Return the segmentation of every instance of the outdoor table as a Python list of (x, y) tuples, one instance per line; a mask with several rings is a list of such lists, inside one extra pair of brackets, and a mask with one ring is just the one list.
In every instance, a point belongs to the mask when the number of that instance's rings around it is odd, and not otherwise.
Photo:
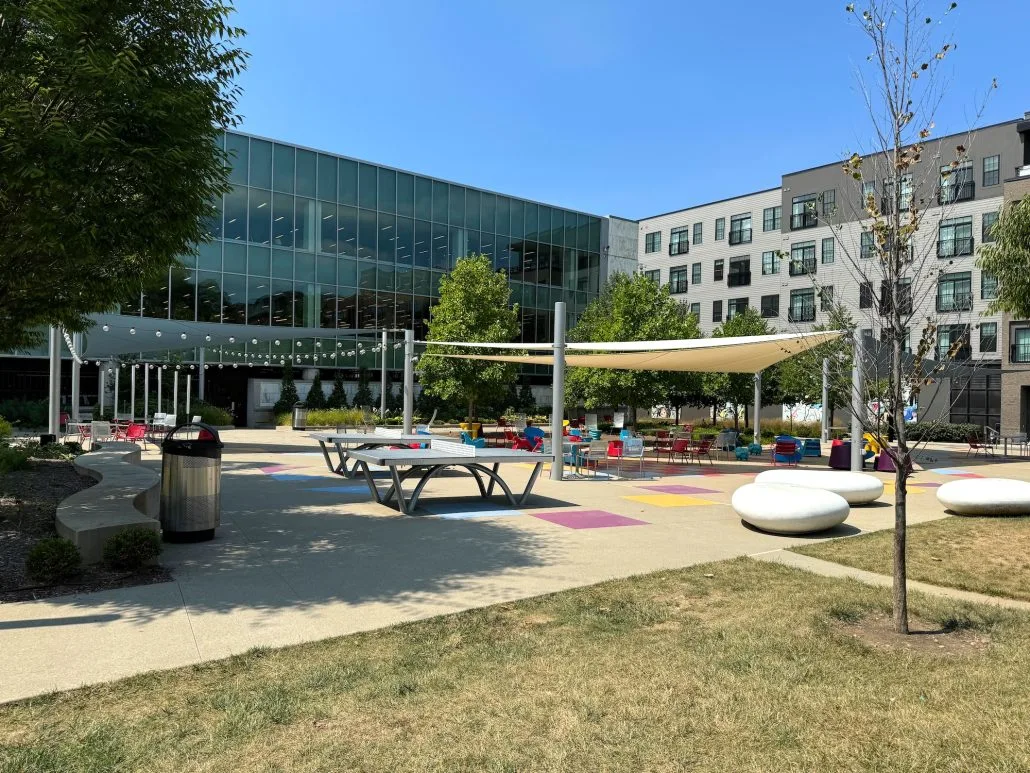
[[(479, 448), (468, 447), (470, 451), (452, 449), (457, 444), (447, 443), (438, 448), (418, 449), (397, 449), (381, 448), (353, 449), (347, 451), (356, 469), (362, 473), (373, 496), (379, 504), (390, 505), (391, 500), (395, 500), (397, 509), (403, 514), (409, 514), (414, 510), (427, 483), (446, 468), (464, 468), (475, 478), (482, 498), (491, 497), (495, 484), (500, 487), (512, 506), (522, 505), (528, 498), (544, 464), (555, 461), (553, 455), (507, 449)], [(509, 463), (532, 463), (534, 467), (524, 491), (516, 498), (499, 473), (499, 465)], [(368, 465), (374, 465), (388, 468), (393, 482), (385, 492), (380, 492)], [(416, 478), (418, 482), (406, 502), (402, 484), (409, 478)], [(485, 486), (481, 476), (489, 477), (489, 484)]]
[(1027, 443), (1027, 436), (1024, 434), (1017, 434), (1015, 435), (1002, 435), (998, 437), (1002, 441), (1003, 447), (1003, 455), (1007, 457), (1009, 444), (1011, 441), (1018, 449), (1018, 447)]
[[(391, 435), (368, 433), (317, 433), (309, 435), (318, 441), (327, 465), (331, 472), (350, 479), (357, 473), (354, 464), (348, 465), (348, 456), (356, 450), (362, 450), (399, 445), (407, 446), (415, 443), (424, 444), (431, 440), (431, 436), (423, 434), (407, 434)], [(335, 447), (339, 460), (338, 464), (334, 464), (330, 456), (327, 444), (331, 444)]]

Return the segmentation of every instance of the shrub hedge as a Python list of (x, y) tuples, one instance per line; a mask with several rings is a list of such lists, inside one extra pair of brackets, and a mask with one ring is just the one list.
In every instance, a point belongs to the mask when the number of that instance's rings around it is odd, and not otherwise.
[(76, 546), (69, 540), (59, 537), (52, 537), (41, 540), (31, 549), (26, 558), (26, 570), (29, 577), (41, 583), (52, 584), (66, 580), (78, 573), (81, 565), (81, 556)]
[(103, 559), (105, 564), (114, 569), (135, 572), (159, 555), (163, 548), (160, 536), (152, 530), (136, 526), (124, 529), (110, 537), (105, 543), (103, 551)]
[(971, 434), (983, 438), (984, 434), (984, 427), (975, 424), (957, 423), (922, 423), (918, 422), (907, 426), (907, 437), (914, 442), (947, 442), (964, 443)]

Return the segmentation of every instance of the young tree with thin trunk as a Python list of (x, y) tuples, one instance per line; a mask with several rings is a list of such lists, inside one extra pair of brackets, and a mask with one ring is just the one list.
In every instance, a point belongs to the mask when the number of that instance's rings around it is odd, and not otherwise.
[[(860, 287), (870, 330), (880, 328), (880, 340), (861, 338), (866, 353), (858, 361), (867, 389), (848, 397), (847, 406), (860, 417), (864, 430), (873, 435), (894, 463), (893, 619), (896, 632), (908, 633), (906, 545), (907, 535), (907, 483), (918, 441), (909, 437), (904, 418), (905, 407), (934, 377), (943, 374), (951, 361), (968, 356), (968, 335), (941, 337), (972, 304), (966, 297), (941, 304), (937, 281), (952, 263), (933, 238), (920, 238), (919, 231), (931, 207), (944, 219), (964, 185), (969, 139), (950, 148), (931, 140), (935, 113), (945, 89), (936, 71), (955, 47), (951, 40), (938, 40), (939, 21), (926, 13), (929, 4), (920, 0), (866, 0), (858, 10), (853, 2), (845, 7), (870, 45), (871, 78), (859, 73), (859, 84), (871, 121), (874, 140), (871, 152), (855, 153), (842, 165), (845, 174), (857, 188), (855, 197), (844, 197), (844, 203), (858, 201), (848, 221), (833, 224), (834, 239), (852, 280)], [(910, 324), (923, 324), (917, 345), (911, 353)], [(823, 203), (822, 218), (832, 220), (837, 213)], [(843, 357), (835, 362), (838, 381), (846, 377), (842, 370)], [(937, 313), (926, 311), (928, 299), (936, 298)], [(958, 6), (953, 1), (944, 7), (945, 16)]]

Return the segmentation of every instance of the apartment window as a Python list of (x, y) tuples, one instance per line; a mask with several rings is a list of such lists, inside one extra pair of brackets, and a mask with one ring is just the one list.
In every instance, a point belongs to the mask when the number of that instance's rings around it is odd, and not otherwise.
[(952, 357), (956, 360), (968, 360), (970, 356), (969, 335), (969, 325), (961, 324), (957, 325), (937, 325), (937, 360), (944, 360)]
[(993, 231), (995, 225), (999, 218), (999, 214), (996, 210), (995, 212), (986, 212), (982, 214), (982, 229), (981, 236), (982, 242), (986, 243), (995, 242), (995, 237)]
[(750, 257), (736, 257), (729, 260), (729, 269), (727, 279), (727, 284), (729, 287), (742, 286), (747, 286), (751, 284), (750, 261)]
[(699, 262), (691, 264), (691, 282), (693, 285), (697, 285), (701, 284), (702, 278), (702, 264)]
[[(912, 314), (912, 278), (904, 278), (899, 281), (898, 291), (900, 312), (901, 316), (908, 316)], [(893, 306), (893, 295), (892, 288), (889, 282), (885, 281), (881, 281), (880, 286), (880, 298), (879, 311), (881, 316), (885, 316), (891, 313)]]
[(1010, 362), (1025, 363), (1030, 362), (1030, 327), (1023, 326), (1011, 328)]
[(714, 263), (714, 268), (713, 277), (714, 281), (722, 281), (724, 277), (724, 259), (717, 259)]
[(688, 288), (688, 268), (685, 266), (670, 268), (669, 277), (669, 283), (670, 293), (675, 294), (682, 294), (687, 292)]
[(822, 239), (821, 244), (821, 260), (822, 264), (832, 264), (835, 260), (835, 239), (832, 237)]
[(999, 184), (1000, 180), (1000, 155), (985, 156), (982, 162), (983, 168), (982, 183), (985, 187)]
[(815, 227), (818, 225), (817, 198), (817, 194), (809, 194), (792, 198), (791, 230), (796, 230)]
[(973, 199), (975, 190), (973, 176), (972, 161), (964, 161), (955, 166), (947, 166), (941, 167), (940, 184), (938, 195), (938, 200), (941, 205)]
[(973, 254), (972, 220), (971, 216), (956, 218), (941, 221), (939, 225), (938, 258), (950, 258), (969, 255)]
[(767, 251), (762, 253), (762, 275), (769, 275), (778, 274), (780, 269), (780, 259), (778, 251)]
[[(900, 186), (900, 195), (898, 204), (900, 212), (906, 212), (911, 208), (912, 194), (912, 178), (910, 174), (900, 175), (898, 179)], [(882, 213), (887, 214), (892, 213), (894, 204), (893, 200), (894, 196), (893, 193), (894, 189), (892, 180), (884, 180), (884, 197), (881, 208)]]
[(831, 311), (833, 306), (834, 290), (834, 286), (825, 286), (820, 289), (820, 311), (827, 312)]
[(871, 282), (865, 281), (860, 284), (859, 309), (870, 309), (873, 305), (873, 287)]
[(745, 297), (746, 298), (738, 298), (730, 299), (727, 303), (727, 307), (726, 320), (728, 321), (737, 315), (746, 312), (749, 305), (749, 299)]
[(971, 272), (961, 272), (959, 273), (941, 275), (938, 282), (937, 311), (943, 313), (967, 311), (972, 309)]
[(751, 213), (731, 216), (729, 240), (729, 245), (735, 245), (748, 243), (752, 242)]
[(689, 309), (689, 313), (695, 316), (700, 321), (701, 306), (700, 302), (690, 303)]
[(660, 251), (661, 247), (661, 231), (656, 232), (650, 232), (645, 235), (645, 253), (652, 253)]
[(822, 197), (822, 214), (827, 216), (835, 214), (836, 209), (836, 198), (835, 189), (831, 189), (823, 192)]
[(698, 245), (702, 243), (703, 223), (694, 223), (693, 226), (693, 244)]
[(875, 198), (876, 190), (875, 181), (864, 181), (862, 184), (862, 201), (864, 207), (868, 202), (869, 197)]
[(725, 227), (726, 223), (725, 218), (717, 218), (715, 222), (715, 240), (718, 241), (725, 239)]
[(980, 323), (980, 351), (983, 353), (993, 353), (997, 351), (997, 322)]
[(986, 272), (981, 273), (981, 299), (990, 300), (997, 298), (997, 293), (998, 281), (996, 276)]
[(655, 270), (648, 270), (643, 272), (644, 277), (650, 280), (659, 285), (661, 284), (661, 272), (659, 268)]
[(715, 300), (712, 304), (712, 322), (722, 322), (722, 300)]
[(860, 257), (863, 259), (870, 259), (874, 257), (876, 253), (873, 231), (863, 230), (860, 235)]
[(772, 295), (765, 295), (761, 297), (761, 316), (764, 318), (777, 318), (779, 315), (779, 303), (780, 297), (777, 293)]
[(685, 226), (684, 228), (675, 229), (670, 232), (669, 255), (674, 256), (689, 253), (689, 235), (688, 230)]
[(796, 276), (816, 273), (816, 263), (815, 242), (811, 241), (795, 244), (791, 246), (791, 258), (789, 266), (789, 276)]
[(763, 231), (767, 232), (781, 229), (781, 218), (782, 206), (775, 206), (763, 209)]
[(815, 318), (814, 289), (805, 289), (801, 290), (792, 290), (790, 294), (790, 306), (788, 312), (788, 321), (794, 323), (812, 322)]

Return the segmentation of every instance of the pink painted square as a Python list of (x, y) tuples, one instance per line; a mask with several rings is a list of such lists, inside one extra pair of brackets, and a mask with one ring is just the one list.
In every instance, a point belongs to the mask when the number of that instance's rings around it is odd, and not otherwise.
[(581, 511), (561, 511), (537, 513), (529, 513), (534, 517), (571, 529), (588, 529), (643, 525), (649, 525), (647, 522), (600, 510), (583, 510)]

